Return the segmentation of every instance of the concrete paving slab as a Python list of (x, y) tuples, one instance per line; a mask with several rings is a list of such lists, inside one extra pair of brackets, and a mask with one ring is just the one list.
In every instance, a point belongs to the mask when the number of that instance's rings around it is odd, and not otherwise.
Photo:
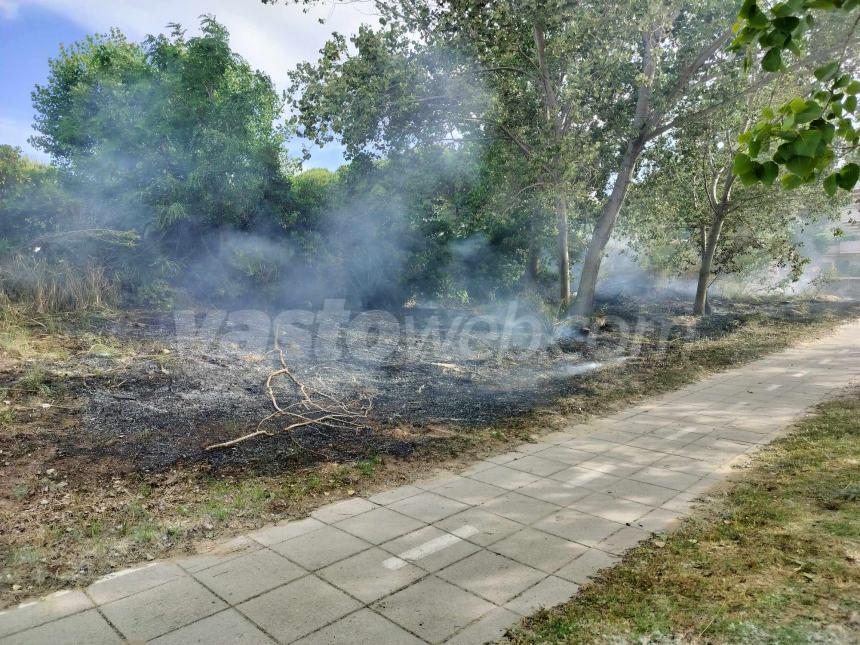
[(549, 477), (551, 479), (559, 481), (573, 487), (590, 489), (595, 492), (604, 492), (610, 488), (612, 484), (619, 482), (623, 478), (596, 470), (592, 470), (578, 466), (574, 466)]
[(272, 645), (276, 643), (235, 609), (228, 609), (169, 633), (151, 641), (151, 645), (213, 645), (219, 643), (228, 643), (232, 645)]
[(473, 474), (471, 478), (509, 490), (513, 490), (537, 481), (540, 477), (505, 466), (499, 466)]
[(3, 638), (1, 642), (5, 645), (120, 645), (125, 642), (95, 609), (79, 613)]
[(381, 547), (392, 555), (430, 572), (436, 571), (464, 558), (479, 550), (480, 547), (467, 539), (472, 536), (477, 529), (467, 524), (455, 529), (455, 533), (444, 531), (434, 526), (428, 526), (381, 545)]
[(300, 536), (323, 527), (325, 523), (313, 518), (307, 518), (302, 520), (292, 521), (274, 526), (264, 528), (249, 534), (251, 538), (262, 545), (269, 546)]
[(431, 643), (439, 643), (492, 610), (494, 606), (482, 598), (461, 589), (434, 576), (431, 576), (395, 594), (376, 603), (373, 608), (392, 621)]
[(581, 512), (568, 508), (541, 520), (534, 524), (534, 528), (590, 547), (594, 546), (624, 526), (624, 524)]
[(336, 527), (373, 544), (379, 544), (423, 527), (424, 523), (386, 508), (377, 508), (366, 513), (355, 516), (337, 523)]
[(481, 546), (488, 546), (523, 528), (521, 524), (479, 508), (473, 508), (445, 519), (435, 524), (438, 528), (455, 534), (461, 531), (466, 526), (477, 529), (477, 533), (467, 535), (464, 539)]
[(500, 607), (496, 607), (485, 615), (443, 642), (447, 645), (484, 645), (495, 642), (501, 638), (508, 629), (520, 619), (520, 615)]
[(620, 557), (595, 548), (591, 548), (567, 565), (558, 570), (555, 574), (557, 576), (581, 585), (585, 584), (591, 580), (602, 570), (613, 566), (620, 561)]
[(193, 574), (197, 580), (220, 597), (232, 604), (236, 604), (305, 575), (306, 571), (275, 552), (267, 549), (262, 549), (241, 556)]
[(566, 602), (578, 592), (579, 585), (561, 578), (550, 576), (524, 592), (504, 605), (505, 608), (523, 616), (528, 616), (543, 608), (551, 608), (562, 603)]
[(460, 475), (450, 471), (446, 471), (438, 471), (433, 476), (417, 480), (413, 484), (414, 486), (423, 490), (434, 490), (439, 487), (448, 484), (456, 482), (464, 478)]
[(331, 504), (322, 507), (313, 512), (311, 516), (316, 519), (326, 523), (332, 524), (354, 516), (375, 509), (377, 505), (365, 499), (356, 497)]
[(102, 606), (101, 610), (107, 619), (130, 641), (147, 641), (196, 621), (224, 609), (228, 606), (192, 578), (182, 577), (143, 592), (117, 600)]
[(309, 634), (360, 608), (361, 603), (315, 576), (309, 575), (239, 605), (237, 609), (266, 632), (282, 643), (289, 643)]
[[(641, 448), (631, 445), (624, 445), (613, 449), (600, 456), (604, 459), (615, 459), (626, 464), (644, 466), (652, 463), (663, 457), (666, 454), (649, 449)], [(670, 443), (668, 439), (663, 445)]]
[(597, 439), (591, 436), (587, 436), (564, 442), (560, 445), (574, 450), (592, 453), (596, 455), (601, 454), (619, 445), (605, 440)]
[(118, 571), (103, 577), (92, 584), (86, 591), (96, 604), (104, 604), (158, 586), (175, 579), (183, 577), (187, 574), (177, 565), (173, 563), (162, 563), (154, 562), (149, 564)]
[(182, 567), (185, 571), (193, 573), (227, 561), (231, 559), (263, 548), (261, 544), (248, 536), (240, 536), (222, 544), (214, 545), (207, 550), (191, 556), (175, 560), (175, 563)]
[(559, 506), (563, 507), (594, 492), (590, 489), (583, 487), (572, 486), (559, 481), (548, 479), (542, 479), (516, 490), (517, 493)]
[(83, 591), (60, 591), (39, 600), (27, 602), (15, 607), (0, 611), (0, 637), (24, 630), (80, 612), (93, 607), (93, 603)]
[(682, 514), (678, 512), (669, 510), (664, 508), (657, 508), (635, 522), (636, 526), (650, 532), (659, 533), (666, 532), (676, 527)]
[(406, 485), (376, 494), (368, 498), (370, 502), (386, 506), (401, 500), (421, 493), (423, 490), (415, 486)]
[[(582, 468), (593, 471), (620, 478), (624, 478), (642, 469), (647, 464), (633, 464), (622, 460), (616, 456), (609, 456), (609, 453), (604, 453), (592, 459), (582, 462), (574, 468)], [(570, 483), (577, 483), (569, 480), (564, 480)]]
[(296, 645), (342, 645), (348, 643), (375, 645), (419, 645), (425, 642), (406, 631), (391, 621), (368, 609), (362, 609), (339, 620), (332, 624), (297, 641)]
[(596, 493), (572, 503), (569, 508), (622, 524), (633, 522), (651, 511), (654, 507), (629, 500), (602, 493)]
[(511, 492), (482, 504), (479, 508), (522, 524), (530, 524), (557, 511), (561, 508), (557, 505), (515, 492)]
[(543, 440), (538, 442), (533, 442), (522, 444), (514, 448), (514, 451), (526, 454), (536, 453), (553, 446), (553, 444)]
[(608, 490), (613, 496), (619, 497), (642, 504), (654, 507), (659, 506), (677, 495), (679, 491), (674, 489), (634, 480), (637, 474), (634, 473), (629, 479), (622, 480), (612, 485)]
[(468, 505), (432, 492), (425, 492), (420, 494), (397, 502), (388, 506), (393, 510), (426, 523), (432, 523), (469, 508)]
[(423, 570), (379, 548), (374, 548), (341, 561), (319, 571), (318, 575), (326, 581), (365, 603), (370, 603), (386, 595), (393, 593), (425, 575)]
[(317, 530), (275, 545), (270, 548), (276, 552), (306, 569), (311, 571), (319, 569), (364, 550), (371, 548), (371, 544), (335, 527), (326, 526)]
[(488, 461), (497, 465), (503, 464), (522, 457), (522, 453), (515, 451), (511, 451), (501, 454), (487, 457), (484, 461)]
[(497, 604), (503, 604), (546, 577), (546, 574), (536, 569), (497, 554), (483, 550), (438, 572), (439, 577), (466, 590)]
[(689, 512), (692, 508), (700, 495), (686, 492), (681, 492), (675, 497), (663, 504), (661, 508), (684, 514)]
[(475, 473), (481, 472), (482, 470), (486, 470), (493, 467), (498, 464), (488, 460), (483, 460), (474, 463), (470, 466), (460, 471), (461, 476), (468, 477)]
[(656, 466), (650, 466), (631, 475), (629, 479), (645, 483), (659, 486), (677, 491), (685, 490), (697, 482), (701, 478), (698, 475), (679, 472)]
[(547, 533), (530, 528), (526, 528), (492, 545), (489, 549), (494, 552), (521, 563), (540, 570), (546, 573), (552, 573), (567, 564), (586, 551), (587, 547)]
[[(671, 454), (682, 449), (691, 443), (695, 439), (691, 438), (679, 439), (675, 440), (658, 437), (650, 435), (644, 435), (630, 442), (629, 446), (654, 451), (658, 451), (662, 454)], [(653, 463), (654, 459), (649, 462), (644, 463)]]
[(478, 505), (486, 501), (505, 493), (505, 489), (472, 479), (466, 478), (460, 478), (459, 480), (450, 482), (435, 488), (433, 492), (455, 500), (468, 505)]
[(609, 536), (601, 542), (597, 544), (597, 548), (620, 556), (628, 550), (634, 547), (640, 542), (649, 538), (651, 532), (635, 526), (628, 526)]
[(570, 465), (543, 457), (545, 451), (540, 453), (529, 455), (517, 460), (505, 464), (506, 467), (532, 474), (541, 477), (545, 477), (566, 468)]
[(667, 455), (650, 466), (703, 477), (713, 472), (714, 468), (709, 462), (679, 455)]
[(553, 446), (553, 447), (542, 451), (533, 455), (536, 457), (547, 459), (569, 465), (574, 465), (593, 458), (594, 453), (583, 450), (578, 450), (564, 446)]

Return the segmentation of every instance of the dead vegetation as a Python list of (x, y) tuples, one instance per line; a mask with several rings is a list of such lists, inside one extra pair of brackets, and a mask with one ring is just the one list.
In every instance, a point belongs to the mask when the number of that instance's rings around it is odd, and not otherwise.
[[(266, 379), (265, 389), (275, 411), (261, 420), (254, 431), (231, 440), (206, 446), (205, 451), (227, 448), (263, 435), (274, 436), (274, 431), (261, 429), (264, 425), (285, 419), (287, 424), (279, 427), (275, 432), (287, 434), (299, 450), (303, 449), (293, 434), (294, 429), (312, 426), (334, 430), (370, 430), (368, 419), (373, 401), (368, 395), (346, 403), (332, 395), (310, 386), (301, 381), (292, 373), (287, 365), (284, 353), (280, 347), (275, 348), (281, 368), (270, 373)], [(281, 404), (273, 387), (273, 380), (285, 376), (298, 399), (288, 404)], [(276, 330), (275, 337), (279, 336)]]
[(62, 262), (49, 262), (38, 256), (13, 255), (5, 259), (0, 266), (0, 306), (6, 308), (15, 307), (38, 315), (97, 310), (104, 310), (116, 305), (118, 301), (118, 287), (109, 277), (104, 267), (94, 264), (82, 267)]
[[(82, 584), (124, 565), (193, 550), (195, 545), (282, 519), (301, 516), (322, 502), (404, 483), (441, 465), (454, 467), (587, 415), (604, 413), (642, 396), (678, 387), (705, 374), (753, 359), (815, 335), (860, 311), (855, 304), (827, 302), (756, 302), (704, 321), (680, 316), (670, 303), (650, 310), (651, 316), (669, 316), (675, 331), (648, 340), (637, 355), (606, 368), (577, 373), (571, 366), (617, 358), (632, 331), (604, 331), (574, 354), (549, 348), (540, 354), (497, 356), (485, 342), (473, 355), (395, 353), (382, 360), (365, 354), (352, 361), (314, 364), (287, 361), (289, 372), (268, 378), (284, 366), (240, 349), (166, 345), (163, 328), (146, 317), (71, 319), (45, 317), (7, 321), (0, 330), (2, 346), (0, 428), (0, 549), (6, 554), (0, 579), (0, 605), (55, 589)], [(276, 431), (297, 421), (295, 415), (274, 415), (267, 433), (225, 448), (206, 451), (204, 447), (245, 436), (273, 412), (273, 405), (309, 418), (344, 409), (359, 414), (354, 423), (335, 428), (308, 424), (285, 433)]]

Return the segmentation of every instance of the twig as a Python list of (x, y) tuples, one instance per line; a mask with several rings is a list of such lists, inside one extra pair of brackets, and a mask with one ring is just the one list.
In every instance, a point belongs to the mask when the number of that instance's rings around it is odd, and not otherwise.
[[(361, 398), (345, 403), (334, 396), (311, 387), (297, 378), (290, 370), (283, 351), (278, 345), (278, 330), (275, 329), (275, 349), (281, 367), (268, 374), (265, 383), (265, 390), (275, 411), (261, 419), (254, 431), (231, 440), (206, 446), (206, 451), (229, 447), (260, 436), (274, 436), (276, 431), (267, 430), (262, 427), (273, 419), (286, 418), (289, 423), (276, 432), (287, 433), (298, 448), (305, 450), (297, 441), (292, 431), (301, 427), (314, 426), (336, 430), (360, 430), (368, 427), (362, 420), (368, 418), (372, 405), (371, 397)], [(278, 399), (274, 386), (274, 380), (285, 376), (299, 395), (299, 399), (287, 405), (283, 405)]]

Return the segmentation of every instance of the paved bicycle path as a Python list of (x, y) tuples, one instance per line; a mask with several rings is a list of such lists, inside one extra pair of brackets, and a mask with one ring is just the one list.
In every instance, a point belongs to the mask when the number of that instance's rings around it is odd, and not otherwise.
[(307, 519), (265, 528), (228, 542), (212, 552), (173, 561), (158, 562), (110, 575), (84, 590), (62, 592), (0, 613), (0, 644), (28, 644), (153, 642), (158, 644), (281, 643), (481, 643), (496, 639), (522, 616), (569, 599), (597, 571), (616, 562), (622, 553), (653, 533), (669, 529), (699, 496), (728, 475), (733, 462), (779, 435), (810, 407), (860, 377), (860, 320), (812, 342), (720, 374), (598, 420), (557, 433), (451, 473), (365, 498), (353, 498), (318, 509)]

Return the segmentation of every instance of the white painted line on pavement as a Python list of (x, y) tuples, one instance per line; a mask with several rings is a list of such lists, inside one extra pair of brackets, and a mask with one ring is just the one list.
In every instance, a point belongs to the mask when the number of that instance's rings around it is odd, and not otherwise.
[(387, 559), (382, 563), (384, 567), (390, 570), (397, 570), (407, 565), (407, 560), (419, 560), (442, 550), (462, 541), (466, 538), (481, 532), (473, 526), (465, 525), (451, 532), (428, 541), (418, 546), (401, 553), (399, 557), (392, 557)]
[(102, 583), (139, 571), (158, 565), (158, 562), (154, 562), (143, 566), (118, 571), (106, 575), (92, 583), (94, 585)]

